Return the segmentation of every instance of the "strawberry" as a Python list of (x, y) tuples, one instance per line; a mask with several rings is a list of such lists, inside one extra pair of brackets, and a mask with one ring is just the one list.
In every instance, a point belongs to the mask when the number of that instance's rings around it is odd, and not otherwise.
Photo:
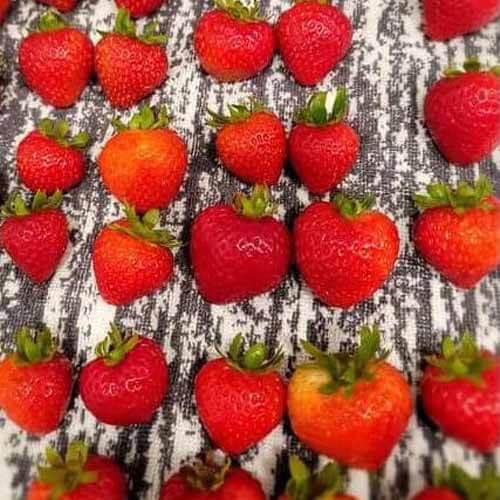
[(107, 98), (114, 107), (125, 108), (131, 107), (149, 95), (163, 83), (167, 76), (168, 66), (168, 60), (164, 46), (167, 41), (167, 36), (158, 32), (159, 23), (151, 22), (146, 25), (142, 34), (137, 34), (136, 25), (131, 19), (128, 11), (120, 9), (117, 15), (114, 30), (110, 33), (100, 32), (104, 36), (97, 44), (95, 54), (95, 67), (99, 82)]
[(167, 393), (169, 384), (168, 369), (164, 353), (156, 342), (137, 334), (124, 338), (121, 331), (112, 323), (108, 336), (96, 348), (97, 359), (93, 360), (82, 368), (79, 380), (80, 393), (85, 406), (99, 421), (112, 425), (131, 425), (151, 422)]
[(61, 12), (66, 13), (72, 11), (76, 6), (79, 0), (35, 0), (41, 3), (47, 5)]
[(65, 214), (58, 208), (62, 200), (62, 193), (58, 191), (48, 198), (43, 192), (37, 192), (30, 208), (26, 205), (22, 197), (18, 194), (13, 194), (0, 209), (0, 215), (6, 219), (0, 227), (0, 247), (4, 248), (16, 265), (32, 280), (38, 284), (48, 280), (54, 273), (63, 257), (67, 247), (69, 238), (68, 224)]
[(123, 9), (129, 11), (132, 17), (136, 18), (148, 16), (160, 8), (165, 1), (166, 0), (115, 0), (118, 8)]
[(426, 488), (414, 497), (413, 500), (462, 500), (455, 492), (450, 489), (446, 487), (430, 487)]
[(19, 50), (19, 64), (21, 73), (27, 85), (45, 102), (57, 108), (63, 108), (71, 106), (78, 100), (89, 80), (93, 69), (93, 61), (94, 49), (91, 41), (86, 35), (74, 28), (69, 26), (59, 15), (52, 11), (48, 11), (39, 18), (38, 31), (31, 32), (21, 43)]
[(10, 0), (0, 0), (0, 23), (4, 22), (8, 14), (11, 4)]
[(89, 454), (88, 446), (83, 441), (74, 441), (69, 444), (64, 460), (57, 451), (50, 447), (46, 448), (46, 460), (49, 466), (38, 466), (38, 477), (29, 487), (26, 500), (88, 500), (92, 499), (113, 500), (126, 500), (128, 496), (127, 489), (127, 481), (125, 475), (117, 464), (109, 458), (97, 455)]
[(275, 50), (275, 38), (273, 28), (259, 13), (260, 9), (258, 0), (253, 0), (252, 6), (247, 7), (239, 0), (214, 0), (215, 9), (211, 10), (203, 15), (196, 26), (194, 36), (194, 46), (195, 52), (204, 71), (211, 75), (220, 82), (232, 82), (245, 80), (253, 77), (263, 70), (271, 63)]
[(200, 293), (207, 302), (218, 304), (243, 301), (257, 295), (271, 291), (278, 286), (287, 274), (291, 259), (291, 245), (289, 233), (285, 225), (272, 217), (274, 210), (268, 189), (264, 186), (256, 186), (251, 196), (245, 196), (241, 193), (235, 196), (233, 205), (219, 204), (206, 209), (197, 216), (192, 226), (190, 248), (191, 257), (195, 280)]
[(47, 328), (42, 328), (32, 334), (27, 327), (23, 327), (15, 334), (16, 351), (7, 355), (0, 363), (0, 406), (8, 417), (17, 425), (28, 433), (40, 436), (53, 432), (57, 429), (65, 414), (70, 398), (72, 386), (72, 371), (71, 364), (67, 358), (58, 352), (55, 342)]
[(216, 146), (217, 154), (224, 167), (243, 181), (252, 184), (262, 184), (271, 185), (276, 184), (283, 170), (286, 157), (286, 134), (282, 123), (277, 116), (255, 100), (250, 99), (249, 105), (228, 105), (229, 115), (218, 114), (209, 110), (210, 117), (209, 125), (217, 129)]
[(377, 327), (364, 327), (361, 331), (360, 347), (352, 354), (345, 353), (325, 354), (307, 341), (302, 343), (304, 350), (313, 357), (313, 362), (299, 366), (293, 374), (288, 387), (288, 411), (293, 431), (301, 441), (314, 451), (334, 459), (343, 465), (368, 470), (376, 470), (384, 464), (406, 428), (412, 412), (412, 401), (410, 387), (400, 372), (385, 360), (388, 353), (380, 350), (380, 335)]
[(348, 308), (371, 297), (387, 280), (395, 264), (399, 250), (399, 238), (397, 228), (391, 219), (382, 213), (370, 210), (375, 199), (369, 195), (362, 200), (350, 199), (339, 193), (332, 203), (324, 202), (315, 202), (304, 210), (297, 218), (294, 228), (294, 236), (297, 264), (303, 278), (314, 294), (323, 302), (332, 307)]
[(151, 209), (166, 207), (176, 196), (180, 188), (187, 166), (188, 159), (186, 144), (176, 132), (168, 128), (169, 118), (164, 107), (160, 107), (158, 113), (145, 105), (130, 121), (127, 126), (117, 119), (113, 123), (117, 133), (106, 143), (97, 160), (101, 176), (105, 185), (118, 199), (135, 207), (138, 212), (143, 213)]
[(450, 162), (462, 166), (480, 161), (488, 157), (500, 143), (500, 66), (495, 66), (489, 69), (483, 69), (477, 58), (471, 58), (464, 63), (464, 71), (454, 68), (445, 70), (444, 77), (434, 84), (426, 94), (424, 109), (424, 119), (432, 137), (444, 157)]
[(449, 337), (444, 338), (442, 344), (442, 355), (427, 357), (427, 364), (421, 384), (421, 390), (423, 406), (426, 413), (446, 435), (456, 438), (483, 453), (492, 452), (500, 442), (500, 358), (491, 352), (479, 349), (471, 335), (465, 334), (457, 344)]
[(21, 142), (18, 148), (16, 157), (18, 174), (23, 183), (33, 192), (44, 191), (51, 194), (58, 190), (66, 191), (80, 183), (85, 174), (85, 158), (83, 150), (87, 145), (90, 136), (85, 132), (81, 132), (73, 137), (69, 135), (69, 126), (68, 121), (45, 118), (38, 124), (38, 129), (29, 133)]
[(352, 39), (352, 29), (351, 22), (340, 9), (331, 5), (331, 0), (295, 0), (295, 5), (281, 14), (276, 25), (276, 32), (279, 50), (285, 65), (297, 82), (302, 85), (315, 85), (325, 78), (345, 56), (351, 45)]
[(126, 305), (141, 297), (152, 293), (163, 286), (172, 277), (174, 260), (170, 249), (179, 245), (166, 229), (153, 229), (159, 220), (159, 212), (155, 210), (148, 211), (141, 219), (132, 207), (125, 207), (126, 219), (119, 220), (105, 227), (98, 235), (94, 243), (92, 259), (97, 286), (101, 295), (106, 302), (116, 305)]
[(272, 357), (268, 359), (268, 348), (260, 343), (253, 344), (245, 353), (243, 349), (244, 339), (240, 333), (233, 340), (227, 355), (206, 363), (197, 374), (195, 381), (195, 396), (197, 408), (200, 419), (211, 438), (218, 448), (227, 453), (235, 455), (243, 453), (267, 436), (279, 423), (283, 418), (286, 405), (286, 386), (276, 369), (284, 358), (281, 349)]
[(480, 177), (475, 183), (461, 181), (455, 189), (445, 184), (430, 184), (427, 188), (428, 195), (415, 195), (415, 201), (422, 212), (416, 219), (413, 230), (413, 236), (416, 247), (424, 259), (454, 285), (466, 289), (475, 286), (482, 278), (496, 269), (500, 263), (500, 200), (492, 195), (492, 184), (486, 177)]
[(309, 100), (307, 106), (299, 111), (295, 117), (295, 124), (290, 134), (289, 141), (289, 149), (290, 161), (302, 183), (314, 194), (323, 194), (336, 187), (352, 169), (358, 157), (360, 144), (359, 136), (344, 120), (347, 114), (348, 106), (347, 90), (342, 87), (338, 89), (332, 111), (329, 113), (326, 107), (327, 92), (316, 92)]

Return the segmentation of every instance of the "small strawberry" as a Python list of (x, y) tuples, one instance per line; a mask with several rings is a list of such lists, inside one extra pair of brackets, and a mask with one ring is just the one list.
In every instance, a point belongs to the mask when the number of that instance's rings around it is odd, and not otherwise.
[(98, 235), (94, 243), (92, 259), (97, 286), (101, 295), (106, 302), (116, 305), (126, 305), (141, 297), (152, 293), (163, 286), (172, 277), (174, 260), (170, 249), (179, 245), (166, 229), (154, 229), (159, 220), (159, 212), (155, 210), (148, 211), (142, 218), (137, 216), (135, 210), (131, 207), (125, 207), (126, 219), (119, 220), (105, 227)]
[(117, 6), (121, 9), (128, 10), (133, 18), (138, 18), (148, 16), (153, 13), (161, 7), (165, 0), (115, 0)]
[(271, 63), (275, 50), (275, 38), (273, 28), (259, 13), (260, 9), (258, 0), (253, 0), (252, 6), (247, 7), (239, 0), (214, 0), (215, 8), (204, 14), (199, 21), (195, 29), (194, 38), (194, 49), (202, 67), (205, 71), (221, 82), (232, 82), (245, 80), (253, 77), (263, 70)]
[(314, 194), (323, 194), (336, 187), (352, 169), (358, 157), (360, 144), (359, 135), (344, 121), (348, 110), (348, 100), (346, 87), (342, 87), (338, 89), (332, 111), (329, 113), (326, 107), (327, 92), (316, 92), (309, 100), (307, 106), (299, 111), (295, 117), (295, 124), (290, 134), (289, 141), (289, 154), (291, 163), (302, 183)]
[(454, 285), (465, 289), (473, 287), (484, 277), (495, 270), (500, 265), (500, 200), (492, 195), (492, 184), (486, 177), (480, 177), (475, 183), (461, 181), (455, 189), (445, 184), (430, 184), (427, 188), (428, 195), (415, 195), (415, 201), (422, 212), (416, 219), (413, 230), (413, 236), (416, 247), (424, 259)]
[(22, 75), (27, 85), (47, 103), (57, 108), (62, 108), (71, 106), (78, 100), (89, 80), (93, 69), (93, 60), (94, 48), (91, 41), (85, 34), (70, 26), (58, 15), (52, 11), (48, 11), (39, 18), (38, 31), (32, 32), (21, 42), (19, 50), (19, 64)]
[(206, 363), (197, 374), (195, 381), (195, 396), (198, 413), (205, 428), (217, 447), (227, 453), (235, 455), (243, 453), (267, 436), (279, 423), (283, 418), (286, 405), (286, 386), (276, 369), (283, 359), (283, 354), (281, 350), (268, 360), (268, 349), (261, 343), (253, 344), (245, 353), (243, 349), (244, 339), (240, 333), (233, 340), (227, 355)]
[(38, 124), (38, 129), (29, 133), (21, 142), (18, 148), (16, 157), (18, 174), (22, 182), (33, 192), (44, 191), (51, 194), (58, 190), (66, 191), (80, 183), (85, 174), (85, 157), (83, 150), (87, 145), (90, 136), (85, 132), (81, 132), (74, 136), (69, 136), (69, 126), (68, 121), (45, 118)]
[(98, 455), (89, 454), (88, 446), (83, 441), (74, 441), (69, 444), (64, 460), (57, 451), (50, 447), (46, 448), (46, 460), (49, 466), (38, 466), (38, 477), (29, 487), (26, 500), (126, 500), (128, 497), (126, 477), (120, 468), (112, 459)]
[(500, 143), (500, 66), (495, 66), (489, 69), (483, 69), (477, 58), (470, 58), (464, 64), (464, 71), (454, 68), (445, 69), (444, 76), (431, 87), (425, 98), (424, 113), (425, 122), (436, 145), (446, 159), (450, 162), (462, 166), (481, 161), (490, 155)]
[(80, 393), (85, 406), (99, 421), (112, 425), (131, 425), (151, 422), (166, 395), (169, 385), (168, 369), (164, 352), (156, 342), (137, 334), (124, 338), (121, 331), (112, 323), (108, 337), (95, 347), (98, 358), (85, 365), (81, 371), (79, 381)]
[(219, 204), (207, 208), (196, 217), (192, 227), (190, 249), (195, 280), (200, 293), (206, 301), (217, 304), (242, 301), (257, 295), (271, 291), (281, 283), (288, 271), (291, 259), (291, 245), (290, 236), (285, 225), (272, 217), (274, 209), (267, 186), (256, 186), (251, 196), (245, 196), (241, 193), (235, 196), (233, 205)]
[(0, 406), (10, 420), (28, 433), (40, 436), (53, 432), (58, 428), (67, 409), (72, 389), (72, 371), (71, 364), (67, 358), (58, 352), (50, 331), (46, 327), (33, 333), (25, 326), (15, 334), (16, 351), (7, 355), (0, 363)]
[(31, 207), (26, 205), (21, 195), (17, 194), (12, 195), (0, 209), (0, 215), (5, 218), (0, 228), (0, 247), (4, 248), (16, 265), (32, 280), (38, 284), (48, 280), (54, 273), (66, 251), (69, 238), (68, 224), (65, 214), (58, 208), (62, 200), (62, 193), (58, 191), (48, 198), (43, 192), (37, 192), (33, 199)]
[(35, 0), (41, 3), (47, 5), (61, 12), (66, 13), (72, 11), (76, 6), (79, 0)]
[(168, 128), (169, 120), (165, 107), (161, 107), (157, 113), (145, 105), (135, 114), (127, 125), (116, 119), (113, 123), (117, 133), (106, 143), (97, 160), (102, 179), (106, 187), (121, 201), (135, 207), (138, 212), (143, 213), (151, 209), (166, 207), (177, 195), (186, 171), (188, 160), (186, 144), (176, 132)]
[(0, 23), (4, 22), (8, 14), (11, 4), (10, 0), (0, 0)]
[(298, 83), (302, 85), (315, 85), (325, 78), (345, 56), (351, 45), (352, 39), (352, 29), (351, 22), (339, 8), (331, 5), (331, 0), (294, 0), (296, 5), (282, 13), (277, 22), (276, 31), (279, 48), (284, 64)]
[(131, 107), (149, 95), (163, 83), (167, 76), (168, 66), (168, 60), (164, 46), (167, 41), (167, 36), (158, 32), (159, 23), (151, 22), (144, 27), (143, 34), (137, 34), (136, 25), (131, 19), (128, 11), (120, 9), (117, 14), (115, 26), (113, 32), (108, 33), (102, 32), (103, 37), (96, 46), (95, 55), (95, 67), (99, 82), (106, 96), (114, 107), (125, 108)]
[(302, 343), (304, 349), (315, 360), (298, 367), (291, 378), (288, 389), (288, 411), (293, 431), (301, 441), (314, 451), (334, 459), (343, 465), (368, 470), (376, 470), (384, 464), (406, 428), (412, 412), (412, 401), (410, 387), (400, 372), (385, 360), (388, 353), (380, 350), (380, 335), (377, 327), (361, 329), (360, 347), (352, 354), (343, 352), (332, 354), (324, 353), (308, 342)]

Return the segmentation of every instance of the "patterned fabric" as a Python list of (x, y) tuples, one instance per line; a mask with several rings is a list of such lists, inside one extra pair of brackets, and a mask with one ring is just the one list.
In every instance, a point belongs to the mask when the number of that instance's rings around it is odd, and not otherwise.
[[(31, 0), (19, 0), (1, 31), (1, 46), (6, 51), (12, 72), (0, 107), (0, 198), (20, 184), (15, 173), (16, 144), (46, 114), (68, 118), (75, 127), (87, 128), (93, 137), (86, 180), (66, 196), (63, 205), (72, 226), (70, 249), (53, 279), (45, 286), (35, 286), (15, 269), (3, 251), (0, 255), (0, 338), (5, 345), (11, 343), (16, 328), (46, 323), (58, 335), (63, 349), (78, 368), (93, 355), (93, 347), (106, 333), (110, 320), (148, 335), (163, 345), (170, 364), (171, 391), (151, 425), (117, 429), (96, 423), (76, 395), (59, 431), (43, 439), (28, 438), (0, 414), (0, 499), (21, 499), (48, 442), (63, 448), (70, 438), (85, 437), (98, 452), (114, 457), (129, 474), (130, 499), (157, 499), (162, 482), (185, 460), (210, 445), (197, 418), (192, 396), (194, 376), (206, 358), (214, 357), (213, 342), (227, 343), (236, 331), (284, 347), (287, 357), (283, 370), (288, 376), (302, 356), (298, 340), (308, 338), (327, 348), (348, 348), (356, 341), (359, 327), (378, 322), (392, 351), (390, 360), (404, 371), (416, 393), (425, 354), (436, 349), (443, 334), (471, 329), (485, 347), (498, 349), (500, 321), (500, 272), (494, 273), (473, 290), (465, 293), (450, 286), (420, 260), (410, 239), (411, 222), (416, 213), (411, 195), (432, 180), (473, 179), (480, 171), (492, 177), (500, 194), (500, 150), (478, 167), (463, 169), (450, 167), (435, 149), (422, 123), (422, 104), (426, 89), (448, 63), (475, 54), (491, 64), (500, 53), (500, 23), (494, 22), (480, 33), (446, 43), (430, 43), (421, 32), (420, 6), (417, 0), (347, 0), (339, 2), (355, 25), (354, 45), (346, 58), (318, 88), (327, 89), (346, 83), (351, 94), (350, 123), (359, 131), (362, 141), (361, 159), (341, 187), (352, 194), (376, 193), (379, 207), (396, 220), (402, 240), (400, 259), (390, 281), (372, 299), (348, 311), (329, 309), (316, 301), (293, 269), (279, 290), (242, 304), (211, 307), (200, 298), (193, 283), (186, 246), (177, 251), (175, 278), (162, 291), (122, 309), (109, 306), (98, 296), (91, 266), (91, 245), (101, 226), (119, 216), (119, 204), (103, 189), (94, 161), (105, 140), (113, 133), (109, 122), (114, 112), (93, 82), (73, 109), (54, 112), (25, 88), (16, 66), (17, 45), (43, 8)], [(175, 203), (162, 213), (162, 221), (179, 238), (188, 243), (190, 225), (198, 211), (220, 200), (229, 200), (233, 192), (244, 187), (214, 161), (213, 133), (205, 124), (207, 106), (220, 110), (224, 104), (254, 94), (276, 111), (290, 127), (293, 110), (304, 102), (310, 91), (293, 83), (277, 55), (271, 67), (252, 81), (228, 85), (218, 84), (199, 70), (192, 49), (193, 24), (212, 1), (170, 0), (155, 17), (169, 33), (168, 52), (171, 65), (168, 81), (150, 100), (167, 104), (174, 116), (173, 127), (185, 137), (190, 151), (190, 169)], [(349, 491), (363, 499), (406, 499), (431, 479), (431, 469), (455, 460), (474, 473), (485, 460), (500, 460), (500, 453), (486, 459), (435, 432), (419, 410), (414, 413), (407, 433), (384, 468), (374, 476), (358, 471), (349, 472)], [(317, 458), (298, 443), (286, 421), (258, 446), (236, 461), (259, 478), (271, 499), (282, 489), (286, 481), (288, 452), (297, 451), (314, 465)], [(291, 225), (297, 213), (314, 199), (288, 169), (273, 192), (279, 204), (279, 216)], [(110, 29), (115, 9), (113, 0), (84, 0), (69, 18), (98, 41), (97, 29)], [(273, 21), (289, 4), (288, 0), (263, 0), (263, 8)]]

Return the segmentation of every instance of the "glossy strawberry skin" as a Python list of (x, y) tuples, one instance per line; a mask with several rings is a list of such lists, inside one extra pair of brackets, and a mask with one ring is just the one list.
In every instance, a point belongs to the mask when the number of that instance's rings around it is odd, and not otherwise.
[(251, 78), (266, 68), (271, 62), (275, 49), (275, 36), (272, 28), (266, 21), (247, 22), (234, 19), (231, 15), (220, 9), (215, 9), (204, 14), (196, 26), (194, 37), (194, 44), (195, 52), (203, 69), (220, 82), (230, 82), (239, 81)]
[(500, 143), (500, 77), (490, 72), (470, 72), (459, 76), (444, 78), (435, 83), (429, 90), (425, 100), (424, 112), (425, 122), (438, 148), (446, 159), (450, 162), (462, 166), (477, 162), (487, 157)]
[(351, 45), (352, 39), (352, 27), (350, 21), (338, 8), (331, 5), (325, 5), (315, 1), (298, 3), (281, 15), (276, 26), (278, 44), (284, 64), (298, 83), (302, 85), (314, 85), (320, 82), (338, 63), (345, 56)]
[(131, 425), (151, 422), (156, 411), (159, 407), (167, 392), (169, 384), (168, 368), (164, 354), (158, 344), (142, 336), (135, 348), (126, 355), (122, 362), (115, 366), (107, 366), (103, 359), (99, 358), (87, 364), (81, 371), (79, 382), (81, 396), (87, 408), (99, 421), (112, 425)]
[(454, 492), (450, 489), (445, 487), (429, 487), (422, 491), (413, 498), (413, 500), (461, 500), (461, 497)]
[(10, 0), (0, 0), (0, 23), (2, 23), (6, 18), (8, 14), (10, 7)]
[(56, 9), (59, 11), (64, 13), (72, 11), (76, 6), (79, 0), (36, 0), (40, 3), (47, 5)]
[(136, 18), (148, 16), (160, 8), (165, 1), (166, 0), (116, 0), (116, 4), (118, 8), (125, 9), (129, 11), (132, 17)]
[(221, 304), (245, 300), (252, 297), (272, 290), (277, 287), (284, 278), (288, 270), (291, 258), (290, 237), (285, 226), (271, 217), (259, 219), (251, 219), (238, 214), (230, 205), (216, 205), (205, 210), (197, 216), (192, 228), (190, 248), (192, 264), (195, 278), (200, 294), (210, 303)]
[(279, 374), (275, 371), (263, 373), (254, 373), (235, 368), (229, 364), (227, 360), (220, 358), (205, 364), (196, 376), (195, 383), (195, 397), (199, 416), (212, 441), (224, 452), (235, 455), (241, 454), (260, 441), (276, 427), (283, 418), (286, 405), (286, 386)]
[(324, 194), (336, 187), (352, 169), (358, 157), (360, 144), (359, 136), (348, 124), (342, 122), (321, 126), (312, 126), (304, 124), (298, 124), (293, 127), (289, 139), (289, 151), (290, 161), (301, 181), (312, 194)]

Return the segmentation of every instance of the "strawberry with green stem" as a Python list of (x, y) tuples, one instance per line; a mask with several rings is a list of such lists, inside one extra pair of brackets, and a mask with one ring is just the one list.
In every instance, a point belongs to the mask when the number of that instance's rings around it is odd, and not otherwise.
[(160, 8), (167, 0), (115, 0), (117, 7), (129, 11), (132, 17), (137, 18), (148, 16), (150, 15)]

